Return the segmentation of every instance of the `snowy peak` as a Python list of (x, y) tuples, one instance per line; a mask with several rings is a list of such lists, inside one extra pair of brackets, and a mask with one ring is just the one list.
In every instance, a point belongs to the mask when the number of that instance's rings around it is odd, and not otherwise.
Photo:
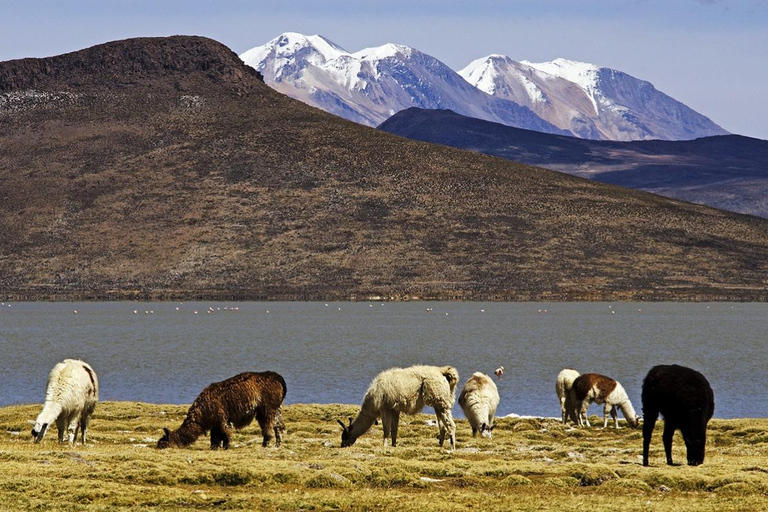
[(413, 55), (414, 49), (409, 46), (391, 43), (388, 43), (378, 47), (367, 48), (353, 54), (353, 57), (362, 60), (373, 61), (377, 61), (395, 57), (399, 57), (408, 59)]
[(275, 57), (284, 58), (290, 58), (304, 51), (309, 50), (310, 55), (320, 58), (322, 62), (328, 61), (349, 53), (336, 44), (319, 35), (306, 36), (298, 33), (288, 32), (277, 37), (264, 45), (252, 49), (242, 55), (241, 58), (249, 58), (253, 60), (263, 60), (269, 53), (273, 52)]
[(594, 89), (597, 83), (599, 67), (593, 64), (565, 59), (563, 58), (558, 58), (548, 62), (538, 63), (534, 63), (527, 61), (521, 61), (521, 63), (530, 67), (551, 75), (564, 79), (577, 84), (585, 90)]
[(529, 107), (534, 103), (548, 102), (545, 92), (529, 77), (525, 69), (517, 62), (507, 56), (498, 54), (492, 54), (486, 57), (473, 61), (463, 69), (458, 72), (466, 81), (488, 94), (503, 97)]
[(535, 63), (525, 60), (518, 62), (503, 56), (492, 55), (472, 62), (459, 73), (469, 82), (489, 94), (515, 101), (530, 108), (542, 118), (563, 129), (567, 129), (582, 138), (627, 141), (653, 139), (682, 140), (727, 133), (707, 118), (657, 90), (651, 84), (621, 72), (589, 63), (560, 58), (547, 62)]
[(289, 96), (356, 122), (376, 126), (398, 111), (412, 107), (427, 109), (449, 109), (459, 114), (526, 129), (577, 136), (582, 138), (626, 141), (652, 139), (682, 140), (727, 133), (710, 120), (655, 89), (653, 85), (618, 71), (588, 63), (559, 58), (548, 62), (516, 61), (505, 55), (493, 54), (473, 61), (458, 73), (435, 58), (406, 45), (388, 43), (351, 53), (323, 36), (287, 32), (242, 54), (241, 59), (261, 73), (268, 85)]
[(400, 110), (412, 107), (431, 109), (451, 109), (461, 114), (518, 127), (554, 133), (571, 134), (543, 120), (529, 109), (506, 99), (493, 97), (470, 85), (455, 72), (437, 59), (405, 45), (390, 43), (350, 53), (321, 36), (305, 36), (293, 33), (286, 33), (264, 45), (245, 52), (240, 58), (261, 72), (267, 84), (290, 96), (351, 120), (374, 126), (378, 125)]
[[(288, 32), (282, 34), (265, 44), (251, 49), (243, 53), (240, 57), (247, 64), (274, 80), (280, 80), (286, 77), (283, 72), (290, 73), (309, 65), (317, 66), (349, 54), (348, 52), (336, 44), (319, 35), (306, 36), (298, 33)], [(271, 67), (267, 67), (266, 62), (272, 63)]]

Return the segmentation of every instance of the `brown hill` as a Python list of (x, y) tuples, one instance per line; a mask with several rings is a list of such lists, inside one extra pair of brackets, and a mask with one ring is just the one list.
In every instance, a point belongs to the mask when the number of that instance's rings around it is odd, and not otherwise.
[(768, 222), (607, 185), (460, 150), (411, 141), (342, 120), (272, 91), (226, 47), (202, 37), (124, 40), (57, 57), (0, 62), (0, 295), (13, 299), (154, 298), (324, 299), (378, 296), (483, 299), (765, 299), (768, 276)]

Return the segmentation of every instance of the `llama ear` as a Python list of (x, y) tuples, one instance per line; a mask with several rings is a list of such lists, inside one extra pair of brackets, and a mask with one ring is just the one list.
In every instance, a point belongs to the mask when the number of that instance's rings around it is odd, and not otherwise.
[(495, 424), (489, 427), (488, 428), (489, 431), (493, 431), (493, 429), (494, 429), (496, 425)]
[(348, 418), (349, 424), (349, 428), (351, 429), (353, 423), (353, 419), (350, 417)]
[(170, 432), (168, 428), (164, 427), (163, 430), (166, 437), (170, 437)]
[(345, 433), (347, 430), (347, 428), (341, 420), (337, 419), (338, 424), (339, 423)]

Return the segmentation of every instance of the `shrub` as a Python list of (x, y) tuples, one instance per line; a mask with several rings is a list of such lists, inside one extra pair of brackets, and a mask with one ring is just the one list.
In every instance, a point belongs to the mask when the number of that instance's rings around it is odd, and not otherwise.
[(614, 471), (607, 467), (598, 465), (582, 465), (572, 472), (572, 476), (578, 480), (581, 486), (598, 486), (610, 480), (619, 478), (617, 474)]
[(215, 483), (222, 486), (239, 486), (248, 484), (251, 480), (252, 476), (249, 472), (234, 470), (232, 471), (224, 471), (215, 473), (212, 475)]
[(533, 481), (528, 478), (521, 475), (514, 474), (505, 478), (499, 482), (499, 485), (505, 487), (511, 487), (531, 485)]
[(322, 471), (306, 481), (306, 486), (312, 488), (343, 488), (351, 486), (351, 482), (346, 478), (336, 473)]

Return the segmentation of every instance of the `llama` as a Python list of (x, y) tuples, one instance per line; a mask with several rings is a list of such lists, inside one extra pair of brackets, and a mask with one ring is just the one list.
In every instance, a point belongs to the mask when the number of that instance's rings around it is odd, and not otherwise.
[(572, 388), (578, 413), (578, 426), (591, 426), (587, 417), (588, 406), (593, 402), (604, 405), (604, 429), (608, 424), (608, 414), (613, 418), (615, 429), (619, 428), (616, 408), (620, 408), (629, 425), (634, 428), (639, 427), (639, 420), (624, 388), (618, 381), (602, 375), (593, 373), (589, 373), (578, 376), (574, 381)]
[(648, 467), (649, 448), (652, 435), (659, 413), (664, 417), (664, 427), (662, 438), (668, 465), (673, 465), (672, 454), (672, 442), (675, 429), (681, 431), (686, 447), (688, 465), (695, 466), (704, 463), (707, 424), (714, 412), (714, 394), (708, 381), (701, 373), (686, 367), (675, 365), (660, 365), (652, 368), (644, 379), (642, 390), (642, 401), (643, 411), (646, 418), (643, 428), (643, 465)]
[(157, 442), (157, 448), (184, 447), (193, 444), (200, 435), (210, 432), (210, 443), (212, 451), (221, 447), (228, 450), (231, 438), (231, 426), (238, 430), (249, 425), (255, 417), (261, 429), (263, 438), (262, 447), (268, 446), (274, 432), (275, 446), (279, 447), (281, 443), (281, 433), (284, 429), (281, 410), (281, 406), (286, 393), (286, 386), (284, 378), (275, 372), (245, 372), (220, 382), (210, 384), (199, 395), (190, 407), (182, 424), (177, 430), (172, 432), (164, 428), (164, 436)]
[(64, 443), (64, 433), (67, 432), (67, 440), (70, 444), (74, 444), (80, 431), (82, 445), (86, 444), (86, 432), (96, 405), (98, 401), (99, 389), (97, 375), (90, 365), (80, 360), (66, 359), (54, 366), (49, 375), (47, 385), (45, 403), (43, 409), (38, 416), (31, 433), (34, 438), (35, 443), (39, 443), (44, 437), (50, 424), (55, 421), (58, 429), (58, 439), (60, 443)]
[(439, 427), (439, 445), (443, 446), (446, 433), (449, 437), (451, 449), (455, 450), (455, 425), (451, 412), (455, 399), (455, 390), (459, 377), (455, 368), (448, 366), (440, 367), (418, 365), (406, 368), (394, 368), (386, 370), (377, 375), (371, 383), (364, 397), (361, 409), (354, 422), (351, 418), (348, 426), (339, 420), (342, 430), (341, 447), (352, 446), (358, 438), (370, 429), (374, 422), (381, 418), (383, 429), (383, 441), (384, 447), (391, 433), (391, 446), (396, 446), (397, 433), (400, 413), (415, 414), (419, 412), (426, 406), (434, 407)]
[(496, 384), (486, 375), (480, 372), (476, 372), (466, 382), (460, 394), (458, 401), (472, 428), (473, 438), (479, 432), (482, 437), (492, 438), (492, 432), (494, 428), (494, 416), (500, 400)]
[(562, 423), (565, 424), (569, 418), (576, 424), (579, 424), (578, 415), (575, 397), (571, 391), (573, 386), (573, 382), (580, 376), (579, 372), (571, 368), (567, 368), (562, 370), (558, 375), (556, 383), (556, 392), (560, 403)]

